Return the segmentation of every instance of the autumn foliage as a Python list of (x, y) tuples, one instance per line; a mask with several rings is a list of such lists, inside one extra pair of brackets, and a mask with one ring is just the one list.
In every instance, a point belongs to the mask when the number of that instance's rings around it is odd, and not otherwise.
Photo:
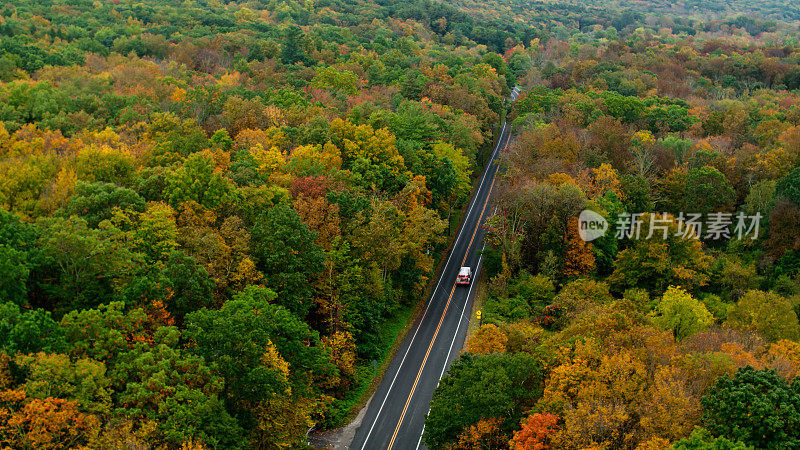
[[(0, 445), (15, 448), (293, 448), (305, 445), (307, 430), (343, 426), (371, 381), (373, 362), (384, 356), (394, 339), (383, 331), (419, 303), (463, 204), (493, 142), (493, 131), (516, 79), (501, 54), (508, 38), (516, 43), (525, 37), (525, 28), (480, 20), (493, 34), (469, 31), (479, 19), (454, 7), (421, 3), (411, 6), (447, 16), (427, 20), (373, 2), (314, 4), (175, 3), (147, 0), (141, 3), (112, 2), (59, 4), (13, 1), (0, 10), (0, 297)], [(496, 424), (485, 424), (464, 439), (497, 443)]]
[(551, 436), (559, 427), (559, 417), (549, 413), (535, 413), (523, 420), (521, 425), (521, 429), (515, 432), (513, 438), (509, 444), (513, 450), (545, 450), (550, 448), (550, 442)]
[[(464, 365), (475, 364), (474, 358), (531, 356), (546, 372), (540, 388), (514, 403), (525, 411), (522, 417), (513, 409), (501, 416), (516, 423), (501, 429), (510, 448), (640, 448), (787, 448), (795, 445), (795, 411), (790, 392), (798, 387), (798, 297), (800, 293), (800, 241), (796, 223), (800, 220), (799, 67), (796, 60), (797, 8), (781, 0), (755, 3), (735, 1), (720, 5), (702, 1), (690, 6), (684, 2), (580, 2), (572, 4), (581, 23), (559, 22), (548, 39), (532, 39), (507, 49), (504, 55), (524, 89), (507, 116), (515, 135), (502, 157), (502, 170), (495, 184), (497, 208), (486, 223), (487, 246), (483, 258), (490, 278), (481, 305), (483, 325), (470, 336), (461, 357)], [(449, 389), (441, 386), (434, 395), (424, 437), (431, 448), (465, 448), (460, 439), (499, 417), (495, 413), (458, 410)], [(557, 1), (535, 9), (519, 7), (519, 2), (490, 2), (474, 7), (536, 27), (543, 26), (565, 6)], [(609, 223), (605, 234), (581, 237), (579, 216)], [(448, 385), (470, 386), (471, 375), (456, 371), (446, 377)], [(504, 402), (508, 397), (493, 392), (493, 401)], [(690, 228), (691, 217), (699, 218), (699, 228)]]

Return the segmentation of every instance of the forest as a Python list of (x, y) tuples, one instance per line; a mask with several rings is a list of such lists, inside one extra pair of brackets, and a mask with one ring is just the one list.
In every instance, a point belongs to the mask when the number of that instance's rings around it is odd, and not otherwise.
[[(800, 444), (800, 183), (800, 9), (790, 1), (639, 0), (635, 2), (319, 0), (315, 1), (9, 0), (0, 5), (0, 446), (4, 448), (303, 449), (309, 429), (333, 429), (349, 422), (407, 320), (413, 319), (504, 119), (516, 136), (503, 155), (494, 215), (487, 222), (486, 268), (479, 300), (484, 316), (434, 394), (423, 440), (431, 449), (696, 449), (797, 448)], [(743, 239), (731, 233), (681, 233), (685, 212), (719, 218), (745, 214), (756, 219)], [(589, 243), (580, 237), (577, 215), (587, 209), (611, 223), (611, 232)], [(616, 238), (614, 224), (631, 215), (666, 236)], [(515, 84), (523, 89), (515, 104), (505, 102)]]
[[(508, 36), (532, 37), (517, 29), (477, 22), (463, 11), (425, 2), (414, 5), (336, 2), (278, 3), (26, 1), (6, 2), (0, 9), (0, 423), (0, 446), (7, 448), (284, 448), (304, 445), (308, 429), (340, 426), (367, 388), (400, 329), (417, 304), (471, 190), (473, 172), (492, 145), (493, 127), (506, 112), (502, 103), (515, 79), (499, 51)], [(416, 18), (420, 13), (448, 18), (439, 28)]]
[[(731, 2), (721, 10), (704, 10), (704, 1), (687, 14), (688, 3), (639, 2), (628, 10), (587, 2), (569, 9), (513, 1), (464, 4), (518, 23), (545, 26), (563, 10), (564, 21), (548, 29), (551, 37), (507, 47), (504, 56), (524, 89), (508, 116), (517, 137), (504, 156), (497, 213), (486, 224), (492, 246), (485, 251), (488, 282), (482, 300), (482, 319), (434, 395), (423, 438), (430, 448), (595, 449), (787, 449), (800, 447), (800, 257), (800, 53), (796, 6), (771, 2)], [(596, 239), (584, 239), (578, 220), (587, 211), (609, 223), (610, 230)], [(687, 233), (689, 215), (700, 217), (702, 227)], [(735, 217), (748, 217), (742, 230)], [(743, 16), (754, 7), (761, 14)]]

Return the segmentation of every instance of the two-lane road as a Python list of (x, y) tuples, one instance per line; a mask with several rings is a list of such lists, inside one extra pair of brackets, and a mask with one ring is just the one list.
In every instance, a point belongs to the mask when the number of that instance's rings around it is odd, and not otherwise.
[[(378, 449), (411, 449), (424, 448), (421, 438), (432, 395), (449, 363), (456, 358), (464, 343), (474, 294), (474, 286), (480, 274), (484, 232), (482, 225), (492, 211), (490, 201), (497, 169), (497, 157), (501, 149), (506, 147), (510, 138), (505, 122), (501, 134), (481, 177), (456, 238), (424, 311), (402, 343), (372, 399), (350, 446), (351, 449), (367, 450)], [(470, 266), (473, 272), (473, 283), (468, 286), (458, 286), (454, 283), (461, 266)], [(514, 101), (519, 91), (515, 88), (510, 99)]]

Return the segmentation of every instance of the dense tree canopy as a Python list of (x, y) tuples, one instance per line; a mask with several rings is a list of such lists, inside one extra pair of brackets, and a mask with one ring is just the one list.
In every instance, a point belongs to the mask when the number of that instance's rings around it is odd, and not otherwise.
[(476, 422), (481, 419), (499, 419), (504, 430), (514, 426), (519, 422), (524, 405), (533, 403), (540, 394), (542, 378), (541, 368), (530, 356), (523, 354), (511, 355), (497, 353), (487, 355), (463, 356), (451, 367), (446, 377), (442, 379), (431, 404), (431, 410), (425, 424), (426, 428), (425, 441), (429, 446), (438, 447), (456, 438), (465, 426)]
[[(800, 105), (798, 101), (798, 7), (783, 0), (757, 2), (546, 2), (533, 8), (520, 2), (456, 2), (462, 7), (547, 30), (549, 38), (517, 43), (503, 55), (509, 72), (515, 73), (523, 89), (508, 116), (514, 136), (506, 151), (497, 183), (497, 208), (487, 222), (487, 247), (483, 254), (489, 278), (482, 301), (483, 324), (470, 331), (462, 360), (499, 355), (530, 355), (545, 368), (544, 389), (533, 407), (528, 407), (512, 431), (486, 417), (457, 409), (443, 387), (435, 395), (426, 432), (430, 448), (595, 448), (791, 448), (792, 399), (796, 397), (800, 262), (800, 184)], [(441, 430), (446, 416), (454, 426), (446, 434)]]
[[(437, 261), (493, 140), (493, 127), (506, 112), (503, 102), (516, 80), (503, 52), (540, 32), (438, 3), (341, 2), (270, 4), (204, 1), (176, 5), (161, 1), (63, 4), (46, 1), (8, 3), (0, 9), (0, 334), (0, 348), (11, 378), (3, 384), (0, 441), (11, 447), (83, 446), (114, 449), (120, 445), (199, 448), (296, 447), (305, 443), (307, 429), (342, 425), (376, 373), (373, 359), (384, 358), (394, 339), (384, 327), (397, 327), (420, 300)], [(49, 370), (58, 376), (49, 386), (41, 375)]]
[[(307, 429), (338, 427), (356, 412), (405, 318), (416, 309), (497, 135), (503, 120), (514, 136), (503, 154), (486, 229), (484, 323), (476, 328), (434, 396), (424, 438), (431, 448), (524, 448), (741, 448), (794, 440), (791, 408), (800, 372), (800, 228), (800, 68), (797, 5), (787, 0), (581, 2), (324, 0), (314, 2), (162, 1), (65, 2), (8, 0), (0, 12), (0, 442), (12, 448), (292, 448), (305, 445)], [(607, 234), (587, 241), (580, 217), (585, 209), (608, 222)], [(746, 422), (746, 411), (730, 399), (750, 395), (765, 418)], [(523, 89), (514, 105), (506, 101), (514, 84)], [(690, 218), (698, 217), (703, 226), (687, 233)]]
[(800, 408), (797, 382), (789, 383), (779, 377), (774, 371), (764, 370), (756, 370), (751, 367), (740, 368), (731, 379), (722, 378), (712, 387), (702, 401), (706, 411), (704, 420), (711, 432), (761, 448), (785, 448), (797, 445), (800, 436), (797, 432), (800, 428)]

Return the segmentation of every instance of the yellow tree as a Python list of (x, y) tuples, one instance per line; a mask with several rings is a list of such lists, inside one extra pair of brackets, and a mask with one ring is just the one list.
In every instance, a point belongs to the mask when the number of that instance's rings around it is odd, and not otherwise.
[(584, 276), (589, 274), (595, 269), (595, 259), (591, 245), (583, 240), (579, 234), (577, 217), (573, 217), (568, 223), (565, 239), (565, 245), (564, 264), (563, 273), (567, 279)]
[(508, 342), (508, 337), (495, 324), (484, 324), (469, 338), (466, 344), (466, 351), (475, 354), (504, 353), (506, 350), (506, 346)]
[(195, 202), (187, 202), (182, 205), (182, 210), (178, 218), (179, 234), (178, 241), (188, 253), (203, 265), (215, 282), (214, 296), (217, 301), (224, 301), (228, 289), (239, 290), (250, 284), (259, 284), (263, 278), (263, 274), (258, 271), (250, 255), (251, 238), (242, 220), (236, 216), (226, 217), (219, 228), (215, 227), (216, 215)]
[(425, 175), (415, 175), (406, 185), (401, 192), (396, 195), (394, 199), (394, 204), (406, 214), (410, 211), (420, 207), (425, 207), (429, 206), (432, 200), (432, 192), (427, 188)]
[(482, 418), (474, 424), (468, 426), (458, 435), (458, 448), (467, 449), (501, 448), (506, 446), (507, 437), (500, 427), (503, 425), (504, 420), (500, 418)]
[(112, 220), (113, 224), (125, 231), (128, 238), (135, 249), (144, 253), (152, 260), (161, 260), (166, 258), (171, 251), (178, 248), (178, 227), (176, 221), (176, 213), (170, 205), (162, 202), (149, 202), (144, 211), (140, 213), (132, 210), (115, 210)]
[(554, 124), (550, 124), (541, 128), (534, 130), (529, 143), (532, 147), (531, 149), (541, 157), (546, 158), (557, 158), (565, 160), (568, 163), (574, 163), (577, 159), (581, 147), (577, 137), (574, 133), (563, 129)]
[(341, 390), (347, 390), (355, 375), (356, 351), (356, 345), (352, 333), (345, 331), (336, 331), (330, 336), (326, 336), (321, 339), (322, 343), (330, 349), (331, 357), (333, 362), (339, 370), (339, 380), (337, 388)]
[(87, 358), (81, 358), (71, 362), (69, 355), (37, 353), (29, 355), (21, 355), (16, 358), (16, 364), (27, 371), (27, 378), (20, 388), (25, 391), (27, 398), (45, 399), (49, 397), (57, 397), (76, 401), (81, 411), (101, 414), (111, 412), (111, 398), (109, 388), (110, 380), (106, 378), (106, 368), (103, 363)]
[(656, 370), (652, 384), (652, 390), (643, 407), (645, 414), (642, 415), (640, 423), (646, 436), (658, 437), (674, 441), (689, 435), (700, 421), (702, 410), (699, 399), (691, 390), (686, 382), (686, 376), (675, 366), (667, 365), (660, 367)]
[(591, 170), (594, 178), (594, 185), (596, 194), (601, 194), (607, 191), (612, 191), (617, 194), (618, 198), (622, 196), (621, 183), (618, 177), (618, 174), (611, 164), (603, 163), (597, 168)]
[(261, 362), (264, 367), (277, 375), (276, 385), (280, 385), (284, 387), (282, 391), (275, 394), (255, 405), (254, 410), (257, 416), (255, 429), (251, 431), (251, 442), (255, 448), (276, 448), (281, 449), (292, 448), (299, 442), (304, 442), (307, 430), (316, 423), (312, 415), (324, 407), (316, 398), (297, 395), (293, 392), (289, 380), (289, 363), (283, 359), (272, 342), (268, 341)]
[(403, 225), (403, 216), (391, 202), (375, 199), (371, 200), (371, 213), (368, 215), (362, 212), (355, 219), (360, 222), (353, 231), (353, 245), (360, 250), (365, 261), (372, 264), (380, 270), (381, 279), (385, 280), (390, 271), (396, 270), (400, 265), (403, 252), (403, 246), (401, 240), (401, 232)]
[(452, 144), (437, 140), (431, 148), (432, 152), (438, 159), (449, 159), (455, 170), (457, 179), (455, 197), (457, 198), (468, 193), (471, 187), (469, 167), (469, 160), (460, 149), (454, 147)]
[(60, 170), (60, 162), (56, 156), (52, 154), (39, 153), (30, 155), (23, 155), (12, 158), (7, 157), (0, 161), (0, 205), (6, 210), (20, 214), (24, 218), (32, 218), (39, 202), (40, 195), (51, 185), (53, 179)]
[(78, 178), (84, 181), (101, 181), (123, 185), (127, 183), (134, 172), (136, 165), (135, 159), (127, 149), (111, 147), (107, 145), (92, 145), (80, 149), (75, 158), (74, 165)]
[(433, 259), (430, 250), (432, 245), (441, 242), (444, 238), (443, 234), (447, 223), (434, 211), (421, 206), (417, 206), (406, 213), (401, 234), (402, 250), (404, 254), (411, 258), (423, 275), (417, 282), (416, 290), (420, 293), (427, 281), (427, 277), (433, 267)]
[(786, 339), (797, 340), (800, 335), (800, 323), (790, 300), (775, 293), (752, 290), (745, 293), (739, 301), (728, 311), (728, 324), (738, 328), (748, 328), (756, 331), (771, 341)]
[(365, 160), (379, 171), (385, 171), (395, 176), (406, 173), (404, 160), (397, 150), (395, 137), (387, 128), (374, 129), (369, 125), (358, 125), (336, 118), (331, 123), (330, 130), (331, 142), (342, 151), (343, 158), (346, 164), (350, 164), (359, 159)]
[(700, 301), (695, 299), (687, 292), (679, 287), (670, 286), (657, 304), (652, 316), (654, 321), (661, 327), (672, 332), (675, 339), (679, 340), (698, 332), (704, 330), (714, 322), (713, 316)]
[(632, 146), (633, 166), (638, 175), (645, 177), (649, 175), (653, 167), (655, 160), (652, 152), (656, 141), (652, 133), (648, 131), (639, 131), (634, 133), (631, 140)]
[(291, 166), (296, 172), (303, 173), (326, 172), (338, 170), (342, 168), (342, 159), (341, 152), (332, 142), (328, 142), (323, 145), (306, 145), (295, 148), (291, 153), (290, 158)]
[(65, 206), (70, 196), (74, 193), (77, 180), (77, 175), (72, 169), (62, 168), (55, 177), (51, 184), (42, 191), (41, 195), (36, 207), (37, 213), (41, 215), (50, 215), (60, 208)]
[(648, 398), (648, 374), (645, 365), (626, 350), (606, 354), (598, 341), (591, 337), (562, 350), (559, 359), (561, 363), (552, 369), (539, 405), (545, 411), (561, 415), (565, 425), (553, 435), (554, 448), (583, 448), (591, 446), (610, 447), (628, 446), (636, 443), (629, 431), (639, 417), (641, 402)]
[(291, 177), (287, 172), (287, 166), (288, 158), (278, 147), (274, 146), (267, 147), (259, 143), (249, 149), (258, 167), (259, 173), (268, 178), (271, 184), (275, 184), (284, 187), (288, 187)]

